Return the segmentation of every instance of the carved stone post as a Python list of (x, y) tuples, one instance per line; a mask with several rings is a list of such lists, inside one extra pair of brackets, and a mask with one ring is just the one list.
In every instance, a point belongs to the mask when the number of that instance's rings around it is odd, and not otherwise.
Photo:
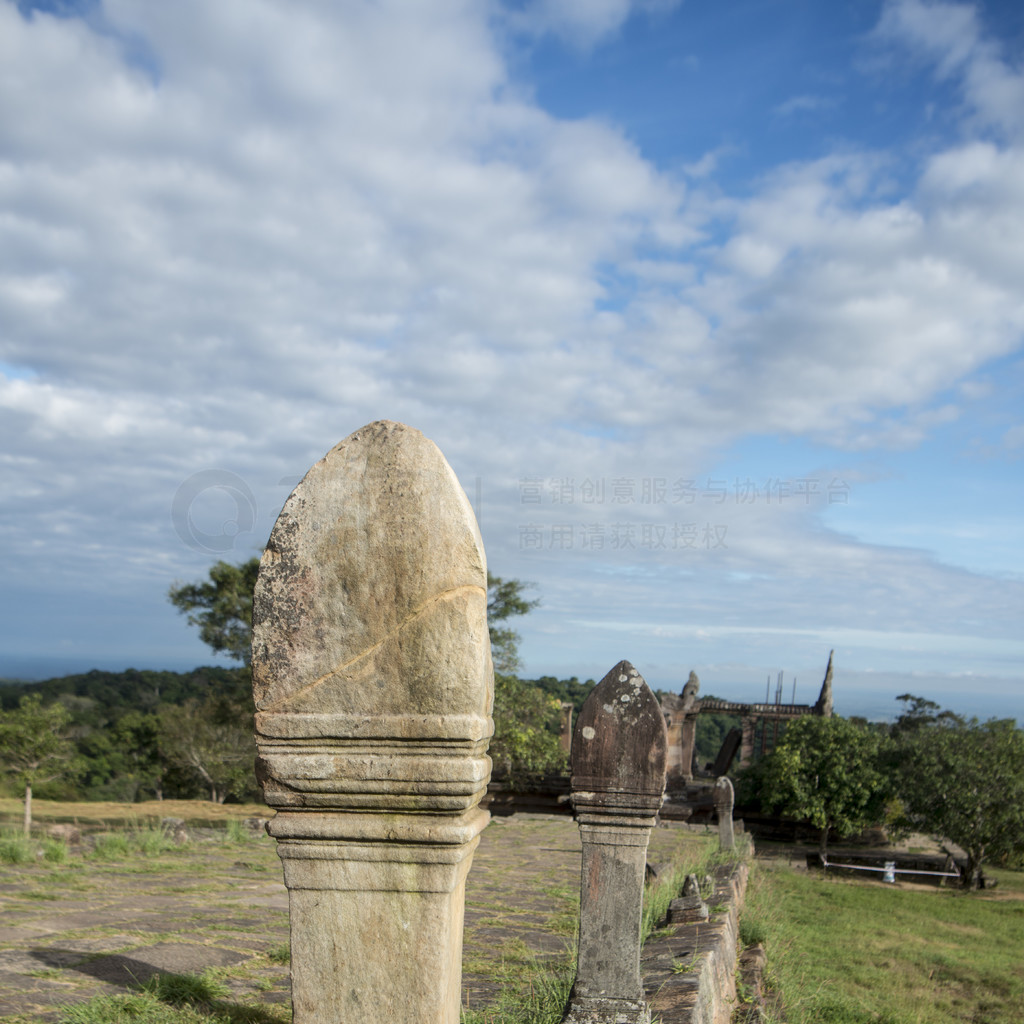
[(639, 966), (641, 919), (647, 843), (664, 795), (667, 738), (664, 721), (658, 702), (637, 670), (623, 660), (592, 691), (578, 717), (572, 745), (572, 799), (582, 838), (580, 929), (577, 974), (564, 1020), (570, 1024), (648, 1024), (650, 1017), (643, 995)]
[(689, 782), (693, 777), (693, 764), (695, 745), (695, 736), (697, 717), (696, 713), (690, 713), (683, 719), (680, 728), (680, 741), (679, 745), (681, 770), (684, 779)]
[(681, 698), (674, 694), (666, 694), (661, 701), (662, 711), (666, 726), (667, 747), (666, 764), (666, 785), (669, 793), (683, 790), (689, 776), (684, 772), (681, 751), (682, 729), (684, 717)]
[(570, 702), (560, 702), (560, 723), (559, 740), (560, 748), (567, 754), (571, 753), (572, 730), (574, 705)]
[(493, 682), (486, 614), (486, 570), (482, 542), (468, 501), (439, 450), (416, 430), (387, 421), (370, 424), (340, 443), (309, 471), (284, 506), (263, 556), (254, 601), (253, 675), (258, 753), (257, 772), (267, 803), (279, 810), (267, 829), (277, 839), (290, 901), (294, 1024), (457, 1024), (459, 1013), (465, 876), (488, 815), (477, 806), (488, 782)]
[(681, 695), (681, 710), (682, 718), (679, 743), (680, 743), (679, 754), (681, 771), (685, 780), (690, 781), (693, 777), (693, 767), (696, 725), (700, 704), (698, 697), (700, 682), (696, 673), (691, 670), (687, 682), (684, 686)]
[(719, 849), (725, 851), (734, 849), (735, 843), (733, 821), (734, 791), (730, 778), (723, 776), (717, 779), (714, 788), (714, 796), (719, 828)]

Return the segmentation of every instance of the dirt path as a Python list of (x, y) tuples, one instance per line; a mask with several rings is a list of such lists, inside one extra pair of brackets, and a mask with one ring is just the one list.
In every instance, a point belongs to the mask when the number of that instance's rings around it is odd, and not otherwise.
[[(211, 830), (193, 831), (188, 846), (152, 857), (133, 854), (121, 860), (102, 862), (74, 856), (68, 865), (4, 866), (0, 875), (0, 1023), (41, 1024), (58, 1020), (59, 1005), (125, 991), (156, 973), (195, 973), (217, 966), (231, 993), (228, 1003), (265, 1007), (267, 1022), (289, 1020), (289, 976), (284, 957), (288, 936), (287, 896), (274, 843), (263, 835), (228, 843)], [(573, 935), (579, 879), (580, 846), (577, 827), (570, 818), (519, 815), (494, 819), (482, 837), (467, 884), (463, 1003), (475, 1007), (489, 1004), (514, 970), (533, 957), (560, 956)], [(652, 833), (650, 861), (667, 862), (692, 833), (670, 823)]]

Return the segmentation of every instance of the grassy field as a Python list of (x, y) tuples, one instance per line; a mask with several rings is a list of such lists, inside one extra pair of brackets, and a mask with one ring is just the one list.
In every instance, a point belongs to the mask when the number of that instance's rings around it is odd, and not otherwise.
[[(203, 826), (223, 824), (231, 820), (239, 821), (251, 817), (272, 817), (274, 812), (263, 804), (219, 804), (207, 801), (191, 800), (149, 801), (129, 804), (118, 802), (65, 802), (36, 799), (33, 803), (33, 825), (40, 828), (57, 823), (74, 823), (87, 829), (116, 828), (159, 825), (164, 817), (182, 818), (188, 825)], [(17, 827), (21, 825), (24, 805), (20, 799), (0, 798), (0, 827)]]
[(1018, 1024), (1024, 1004), (1024, 874), (992, 871), (1001, 884), (994, 891), (979, 893), (831, 878), (798, 870), (783, 862), (761, 862), (753, 875), (742, 923), (746, 935), (763, 939), (769, 958), (769, 982), (780, 992), (787, 1024)]

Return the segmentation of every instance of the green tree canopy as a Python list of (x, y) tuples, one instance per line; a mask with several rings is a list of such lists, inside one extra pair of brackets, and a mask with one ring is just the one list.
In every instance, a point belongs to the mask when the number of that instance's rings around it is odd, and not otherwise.
[(518, 633), (509, 627), (502, 624), (512, 617), (525, 615), (540, 604), (539, 599), (527, 600), (522, 591), (531, 585), (515, 579), (506, 580), (487, 572), (488, 601), (487, 608), (489, 630), (495, 672), (501, 674), (515, 674), (519, 668), (518, 645), (521, 639)]
[(488, 621), (495, 671), (495, 693), (493, 715), (496, 728), (488, 750), (497, 773), (516, 786), (526, 777), (563, 770), (565, 758), (558, 741), (560, 701), (537, 686), (521, 679), (516, 674), (519, 668), (518, 645), (520, 638), (516, 632), (503, 624), (511, 617), (525, 615), (539, 604), (539, 600), (526, 600), (522, 591), (530, 585), (514, 579), (507, 580), (488, 574)]
[(187, 615), (189, 624), (199, 626), (201, 639), (216, 653), (226, 653), (231, 657), (249, 665), (251, 657), (253, 593), (259, 568), (259, 558), (255, 557), (239, 566), (219, 560), (209, 571), (209, 581), (173, 586), (169, 589), (168, 598), (180, 612)]
[(1024, 733), (1010, 720), (979, 723), (951, 715), (932, 715), (932, 721), (897, 734), (897, 757), (899, 768), (899, 792), (907, 825), (959, 845), (967, 854), (968, 864), (963, 883), (966, 887), (980, 887), (984, 862), (994, 859), (1001, 860), (1024, 857)]
[(78, 773), (74, 745), (66, 734), (70, 719), (69, 711), (60, 703), (43, 704), (40, 694), (30, 694), (21, 698), (18, 708), (0, 713), (0, 769), (15, 779), (24, 789), (24, 829), (26, 836), (31, 830), (32, 792), (34, 784)]
[(821, 853), (826, 854), (829, 829), (835, 829), (839, 835), (850, 835), (882, 820), (890, 793), (881, 762), (881, 736), (875, 731), (858, 726), (839, 716), (824, 717), (808, 716), (790, 723), (777, 747), (765, 761), (762, 788), (763, 799), (787, 813), (808, 820), (821, 830)]
[(191, 773), (207, 788), (211, 802), (222, 803), (229, 796), (252, 799), (256, 792), (254, 768), (256, 752), (250, 711), (243, 711), (231, 702), (222, 698), (210, 698), (203, 702), (192, 699), (179, 706), (165, 706), (159, 713), (158, 729), (160, 749), (170, 762)]
[(922, 697), (907, 693), (899, 695), (896, 699), (903, 704), (903, 709), (889, 731), (895, 736), (912, 732), (922, 728), (937, 725), (965, 725), (965, 718), (949, 710), (942, 710), (939, 704)]

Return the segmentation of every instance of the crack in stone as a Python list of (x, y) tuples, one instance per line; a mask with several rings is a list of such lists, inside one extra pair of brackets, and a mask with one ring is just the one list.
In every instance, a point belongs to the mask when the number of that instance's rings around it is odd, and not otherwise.
[(464, 591), (477, 591), (483, 594), (486, 600), (486, 589), (477, 585), (468, 584), (442, 591), (434, 595), (415, 608), (400, 622), (375, 643), (352, 658), (271, 705), (260, 709), (265, 712), (276, 711), (319, 686), (336, 677), (352, 666), (369, 657), (388, 641), (397, 635), (409, 624), (443, 601), (447, 600)]

